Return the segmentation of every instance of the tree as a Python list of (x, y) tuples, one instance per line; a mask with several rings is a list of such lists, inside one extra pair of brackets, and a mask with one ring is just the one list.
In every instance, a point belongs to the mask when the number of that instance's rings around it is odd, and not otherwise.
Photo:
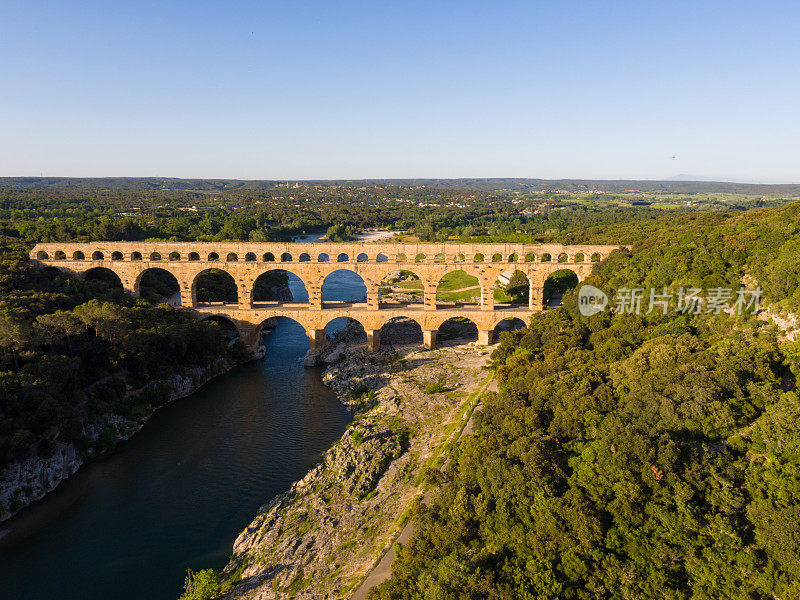
[(195, 573), (189, 569), (185, 580), (184, 591), (179, 600), (210, 600), (219, 594), (221, 590), (219, 575), (214, 569), (205, 569)]
[(0, 314), (0, 347), (11, 351), (14, 365), (15, 371), (19, 371), (19, 365), (18, 352), (30, 341), (32, 332), (29, 324), (20, 321), (6, 314)]

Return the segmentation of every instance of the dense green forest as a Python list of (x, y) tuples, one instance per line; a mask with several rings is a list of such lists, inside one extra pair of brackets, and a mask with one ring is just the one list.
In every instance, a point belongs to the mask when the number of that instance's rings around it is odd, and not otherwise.
[[(796, 430), (800, 409), (795, 380), (800, 370), (800, 343), (779, 341), (775, 329), (749, 315), (610, 314), (580, 315), (575, 292), (566, 295), (564, 307), (533, 317), (528, 328), (504, 334), (493, 355), (501, 390), (486, 397), (473, 434), (458, 445), (445, 482), (429, 507), (421, 507), (414, 536), (399, 553), (391, 579), (371, 594), (375, 598), (499, 599), (592, 598), (800, 598), (800, 438)], [(737, 286), (749, 275), (763, 287), (768, 301), (797, 311), (800, 204), (783, 207), (749, 212), (671, 215), (585, 230), (587, 236), (617, 236), (633, 244), (632, 251), (617, 251), (586, 282), (612, 292), (620, 287)]]

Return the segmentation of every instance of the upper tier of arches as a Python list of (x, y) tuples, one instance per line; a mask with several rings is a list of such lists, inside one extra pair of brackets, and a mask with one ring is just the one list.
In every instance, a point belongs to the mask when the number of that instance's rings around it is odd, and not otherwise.
[(617, 247), (613, 246), (578, 245), (571, 246), (551, 245), (475, 244), (339, 244), (335, 243), (266, 245), (176, 242), (137, 243), (127, 242), (103, 242), (99, 243), (38, 244), (31, 253), (31, 258), (42, 261), (152, 261), (177, 262), (194, 261), (217, 262), (276, 262), (280, 263), (303, 262), (355, 262), (482, 264), (487, 263), (547, 263), (551, 262), (588, 263), (602, 261)]

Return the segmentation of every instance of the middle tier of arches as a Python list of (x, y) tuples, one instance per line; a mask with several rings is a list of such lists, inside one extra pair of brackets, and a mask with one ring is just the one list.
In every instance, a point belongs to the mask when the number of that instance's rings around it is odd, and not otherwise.
[[(378, 308), (389, 305), (410, 305), (425, 309), (433, 309), (445, 306), (472, 305), (485, 309), (499, 308), (508, 304), (519, 306), (525, 305), (534, 311), (541, 308), (543, 286), (548, 276), (557, 270), (571, 270), (581, 280), (589, 273), (580, 265), (554, 265), (550, 268), (522, 268), (506, 265), (490, 268), (467, 265), (416, 265), (340, 263), (323, 264), (282, 264), (269, 268), (257, 268), (239, 263), (202, 264), (202, 268), (189, 270), (183, 265), (171, 265), (167, 262), (156, 265), (146, 263), (131, 277), (119, 272), (123, 285), (136, 295), (141, 294), (143, 277), (155, 270), (169, 272), (178, 283), (181, 306), (195, 307), (211, 303), (236, 303), (242, 308), (252, 308), (261, 304), (278, 303), (323, 308), (329, 305), (363, 305), (369, 308)], [(286, 273), (292, 291), (301, 290), (300, 298), (295, 292), (293, 299), (258, 296), (259, 282), (277, 273)], [(327, 293), (331, 276), (343, 270), (361, 283), (359, 297), (338, 297)], [(225, 286), (226, 294), (215, 298), (198, 293), (198, 282), (212, 274), (220, 280), (216, 287)], [(509, 286), (514, 279), (516, 296), (498, 296), (498, 285), (503, 276)]]

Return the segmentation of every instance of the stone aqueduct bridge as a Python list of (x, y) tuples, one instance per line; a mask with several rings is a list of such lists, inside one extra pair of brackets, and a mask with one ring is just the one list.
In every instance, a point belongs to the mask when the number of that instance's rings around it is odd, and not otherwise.
[[(150, 269), (164, 269), (176, 277), (180, 288), (181, 306), (193, 308), (206, 316), (225, 317), (235, 324), (243, 341), (252, 348), (258, 343), (262, 325), (268, 318), (283, 316), (292, 318), (304, 327), (314, 349), (324, 344), (326, 324), (337, 317), (350, 317), (359, 321), (367, 333), (369, 346), (374, 349), (380, 344), (379, 332), (382, 326), (396, 317), (413, 318), (422, 328), (424, 345), (430, 349), (436, 345), (436, 331), (446, 321), (455, 317), (467, 317), (477, 325), (480, 343), (490, 344), (494, 328), (504, 319), (517, 318), (527, 322), (532, 313), (543, 310), (543, 282), (556, 270), (570, 269), (582, 280), (591, 272), (592, 263), (603, 259), (618, 246), (545, 244), (541, 245), (505, 244), (411, 244), (370, 242), (330, 243), (87, 242), (83, 243), (40, 243), (31, 251), (30, 258), (43, 267), (53, 267), (81, 276), (98, 267), (108, 268), (118, 275), (125, 289), (138, 297), (143, 274)], [(278, 269), (288, 271), (303, 280), (309, 295), (309, 302), (253, 302), (252, 291), (256, 280), (261, 274)], [(465, 305), (437, 302), (436, 289), (443, 275), (460, 269), (478, 278), (481, 288), (481, 304)], [(385, 276), (400, 270), (412, 271), (419, 277), (424, 287), (423, 302), (416, 304), (383, 302), (379, 294), (380, 285)], [(366, 286), (366, 302), (323, 302), (322, 288), (325, 277), (337, 270), (350, 270), (360, 275)], [(210, 269), (220, 269), (231, 275), (238, 288), (238, 303), (198, 303), (196, 293), (197, 277)], [(494, 288), (499, 275), (510, 270), (521, 270), (528, 278), (530, 289), (528, 306), (497, 305), (494, 300)]]

